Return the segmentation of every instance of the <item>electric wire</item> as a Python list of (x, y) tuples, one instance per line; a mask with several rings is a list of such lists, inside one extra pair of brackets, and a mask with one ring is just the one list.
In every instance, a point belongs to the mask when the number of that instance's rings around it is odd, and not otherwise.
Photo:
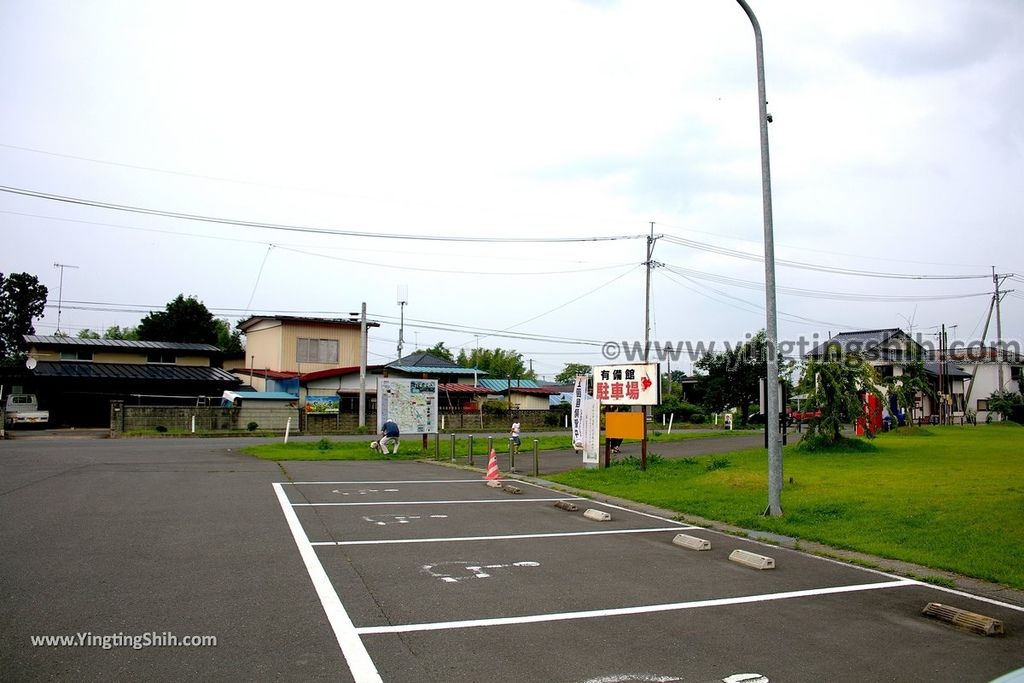
[[(885, 302), (939, 301), (990, 296), (991, 292), (983, 292), (963, 294), (919, 295), (886, 295), (828, 291), (789, 287), (777, 286), (776, 290), (780, 293), (809, 298), (848, 301)], [(688, 268), (684, 268), (670, 264), (665, 264), (666, 268), (678, 274), (728, 285), (763, 291), (764, 283), (726, 276)]]
[(645, 234), (625, 235), (566, 237), (485, 237), (442, 235), (422, 235), (395, 233), (379, 233), (246, 220), (119, 204), (0, 185), (0, 192), (56, 202), (122, 212), (171, 218), (198, 222), (291, 232), (365, 238), (469, 243), (578, 243), (646, 239)]
[[(990, 279), (992, 274), (978, 275), (938, 275), (891, 273), (842, 268), (776, 258), (776, 265), (813, 271), (842, 275), (890, 279), (927, 280), (947, 280)], [(665, 234), (661, 236), (669, 243), (708, 252), (756, 262), (763, 262), (763, 256), (761, 255), (679, 237), (673, 235)]]

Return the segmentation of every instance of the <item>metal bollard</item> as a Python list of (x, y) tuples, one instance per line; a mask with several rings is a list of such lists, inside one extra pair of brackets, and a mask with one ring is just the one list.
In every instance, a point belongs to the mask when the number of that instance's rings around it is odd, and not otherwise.
[(451, 456), (451, 462), (455, 462), (456, 438), (455, 432), (450, 434)]
[(510, 472), (515, 472), (515, 457), (513, 440), (509, 437), (509, 446)]
[(539, 476), (539, 439), (533, 439), (534, 468), (533, 476)]
[(472, 434), (468, 436), (468, 462), (470, 466), (474, 466), (473, 449), (473, 436)]

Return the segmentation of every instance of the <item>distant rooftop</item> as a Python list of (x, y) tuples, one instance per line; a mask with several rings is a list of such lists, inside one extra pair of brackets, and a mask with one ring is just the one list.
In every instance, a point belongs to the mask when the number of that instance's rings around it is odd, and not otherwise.
[[(240, 330), (244, 332), (260, 322), (265, 321), (273, 321), (288, 322), (306, 324), (319, 324), (347, 326), (360, 326), (361, 322), (359, 318), (350, 318), (346, 319), (338, 318), (326, 318), (280, 315), (254, 315), (247, 319), (239, 322), (237, 326)], [(379, 327), (379, 323), (367, 320), (367, 327)]]
[(102, 348), (124, 350), (151, 350), (174, 351), (188, 351), (202, 353), (220, 353), (218, 347), (208, 344), (152, 341), (139, 341), (104, 339), (88, 339), (73, 337), (33, 335), (24, 335), (23, 339), (28, 345), (69, 348)]

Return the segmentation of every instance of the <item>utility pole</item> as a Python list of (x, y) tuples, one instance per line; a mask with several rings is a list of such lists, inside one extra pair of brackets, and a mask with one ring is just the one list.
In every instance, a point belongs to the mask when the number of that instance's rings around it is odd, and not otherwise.
[(55, 262), (53, 265), (60, 270), (59, 285), (58, 312), (56, 335), (61, 336), (62, 295), (64, 269), (68, 268), (73, 269), (78, 269), (79, 267), (75, 265), (63, 264)]
[[(650, 232), (646, 242), (646, 258), (645, 262), (646, 270), (645, 322), (645, 333), (643, 354), (644, 364), (649, 363), (650, 331), (651, 271), (657, 265), (662, 265), (653, 261), (653, 251), (656, 239), (654, 232), (655, 221), (650, 221)], [(644, 429), (641, 450), (641, 469), (646, 471), (647, 461), (647, 420), (650, 407), (645, 404), (642, 408)], [(660, 383), (660, 376), (656, 379)]]
[(756, 69), (758, 96), (761, 156), (764, 244), (766, 311), (767, 394), (768, 466), (769, 503), (765, 513), (771, 516), (782, 516), (781, 495), (783, 479), (782, 445), (780, 435), (780, 416), (781, 408), (777, 389), (779, 382), (777, 352), (778, 340), (774, 246), (768, 132), (768, 124), (771, 120), (767, 107), (762, 34), (759, 23), (746, 0), (736, 0), (750, 20), (754, 32)]
[(939, 365), (938, 369), (939, 373), (939, 420), (940, 424), (946, 424), (946, 402), (945, 398), (946, 378), (945, 354), (946, 342), (946, 327), (944, 323), (941, 326), (939, 345)]
[(359, 427), (366, 427), (366, 382), (367, 360), (367, 333), (366, 304), (364, 301), (361, 306), (360, 325), (361, 352), (360, 355), (360, 376), (359, 407), (358, 411), (359, 419)]
[(1002, 392), (1004, 383), (1003, 360), (1003, 345), (1001, 329), (1000, 300), (1001, 300), (999, 276), (996, 274), (994, 265), (992, 267), (992, 274), (995, 287), (994, 299), (995, 301), (996, 323), (996, 334), (997, 338), (996, 353), (998, 379), (999, 387), (998, 391)]
[(985, 353), (985, 341), (991, 320), (996, 300), (993, 294), (981, 337), (981, 357), (972, 359), (968, 357), (973, 363), (970, 384), (967, 389), (965, 399), (965, 410), (970, 408), (971, 394), (972, 394), (979, 366), (983, 361)]
[(400, 327), (397, 345), (398, 359), (402, 358), (404, 342), (404, 308), (408, 301), (408, 285), (399, 285), (398, 290), (398, 300), (397, 302), (400, 307)]

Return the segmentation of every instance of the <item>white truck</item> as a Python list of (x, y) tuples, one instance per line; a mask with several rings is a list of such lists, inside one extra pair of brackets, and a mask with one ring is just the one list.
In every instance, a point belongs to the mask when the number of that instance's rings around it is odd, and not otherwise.
[(4, 410), (6, 427), (25, 426), (45, 426), (49, 420), (49, 412), (45, 410), (39, 410), (36, 396), (32, 394), (12, 394), (6, 397)]

